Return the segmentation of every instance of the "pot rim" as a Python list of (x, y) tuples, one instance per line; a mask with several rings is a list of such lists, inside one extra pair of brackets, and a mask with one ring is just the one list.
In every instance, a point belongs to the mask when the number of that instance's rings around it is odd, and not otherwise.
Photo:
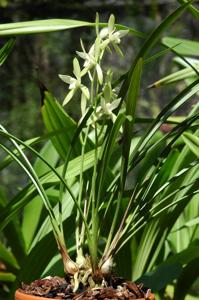
[[(27, 294), (24, 293), (18, 290), (16, 290), (15, 295), (15, 300), (53, 300), (53, 298), (51, 298), (39, 297)], [(148, 298), (151, 300), (155, 300), (155, 298), (154, 294), (151, 293), (150, 297)], [(138, 300), (147, 300), (143, 298), (138, 298), (140, 299), (135, 299)]]
[(51, 300), (54, 298), (49, 298), (39, 297), (32, 295), (24, 293), (18, 290), (16, 290), (15, 295), (15, 300)]

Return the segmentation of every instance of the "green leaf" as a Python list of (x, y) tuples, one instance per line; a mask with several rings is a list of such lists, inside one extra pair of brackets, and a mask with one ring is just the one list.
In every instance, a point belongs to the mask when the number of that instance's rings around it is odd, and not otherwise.
[[(166, 76), (159, 80), (148, 86), (148, 88), (156, 88), (162, 86), (163, 86), (177, 82), (181, 80), (182, 80), (190, 78), (194, 78), (193, 79), (196, 77), (196, 73), (195, 72), (192, 68), (188, 67), (173, 73), (167, 76)], [(199, 72), (199, 64), (195, 65), (196, 70), (198, 70)]]
[[(13, 36), (20, 35), (35, 34), (53, 32), (57, 31), (61, 31), (79, 27), (90, 26), (95, 27), (95, 23), (86, 22), (82, 21), (66, 19), (50, 19), (46, 20), (30, 21), (25, 22), (21, 22), (2, 24), (0, 26), (0, 36)], [(127, 29), (132, 34), (136, 36), (142, 37), (142, 39), (146, 35), (134, 29), (126, 26), (120, 25), (116, 25), (117, 28), (122, 30)], [(98, 25), (103, 27), (107, 26), (107, 23), (101, 23)]]
[(175, 49), (175, 51), (182, 55), (199, 56), (199, 42), (183, 39), (176, 38), (170, 37), (164, 37), (162, 40), (163, 44), (170, 48), (176, 46)]
[[(5, 227), (6, 225), (18, 211), (22, 208), (37, 195), (36, 189), (35, 189), (34, 185), (29, 185), (17, 195), (3, 210), (0, 214), (0, 227)], [(69, 162), (68, 167), (68, 168), (65, 179), (70, 181), (73, 178), (79, 175), (80, 173), (81, 156), (79, 156)], [(48, 187), (52, 186), (60, 182), (59, 178), (57, 176), (54, 172), (51, 171), (40, 178), (40, 182), (42, 185), (44, 184), (48, 185)], [(87, 152), (85, 155), (84, 167), (84, 171), (85, 171), (92, 167), (93, 165), (95, 153), (93, 149), (92, 151)], [(56, 173), (61, 174), (63, 170), (63, 166), (59, 166), (61, 167), (56, 168)]]
[(155, 164), (156, 161), (159, 156), (162, 152), (166, 144), (165, 140), (159, 141), (162, 139), (163, 135), (161, 132), (157, 132), (152, 138), (150, 142), (151, 147), (153, 145), (155, 146), (151, 148), (152, 149), (147, 151), (142, 161), (139, 166), (137, 178), (137, 179), (139, 182), (150, 169), (153, 164)]
[[(138, 160), (139, 163), (138, 157), (138, 153), (142, 158), (144, 154), (145, 156), (147, 149), (144, 153), (140, 154), (147, 145), (161, 125), (164, 124), (167, 119), (180, 107), (187, 101), (189, 100), (191, 96), (198, 92), (199, 88), (199, 80), (196, 80), (196, 81), (183, 90), (162, 110), (146, 131), (142, 136), (138, 144), (134, 150), (131, 156), (131, 168), (135, 167), (135, 166)], [(188, 125), (189, 120), (188, 119), (183, 121), (185, 126), (188, 128), (190, 125)], [(194, 121), (190, 119), (191, 125), (193, 122)]]
[[(156, 27), (145, 41), (143, 45), (140, 49), (130, 69), (126, 75), (125, 74), (125, 79), (120, 90), (119, 97), (120, 97), (124, 98), (127, 92), (130, 82), (131, 76), (136, 65), (139, 59), (141, 58), (145, 59), (145, 57), (158, 41), (161, 37), (162, 33), (178, 19), (189, 6), (191, 2), (190, 1), (185, 3), (179, 7), (172, 13), (162, 21), (158, 27)], [(172, 47), (174, 46), (173, 44)]]
[(11, 52), (15, 44), (15, 39), (11, 38), (13, 39), (8, 40), (0, 50), (0, 67), (3, 64)]
[[(140, 57), (144, 57), (155, 44), (156, 44), (163, 32), (177, 20), (190, 5), (191, 3), (191, 1), (189, 1), (183, 4), (179, 7), (172, 13), (162, 21), (158, 27), (152, 32), (140, 50), (138, 56)], [(179, 42), (176, 42), (175, 45), (170, 46), (168, 47), (173, 47)]]
[[(190, 5), (188, 9), (195, 18), (199, 19), (199, 11), (194, 5)], [(187, 2), (185, 1), (187, 0), (178, 0), (178, 2), (182, 4)], [(193, 1), (192, 1), (193, 3), (195, 2)], [(186, 300), (188, 300), (187, 298)]]
[(199, 267), (198, 269), (199, 261), (199, 257), (197, 257), (187, 264), (187, 265), (184, 269), (180, 277), (177, 282), (176, 286), (175, 287), (174, 298), (173, 298), (174, 300), (185, 299), (185, 297), (188, 293), (192, 285), (198, 277), (199, 275)]
[(116, 139), (118, 138), (118, 134), (120, 129), (126, 118), (124, 114), (119, 114), (116, 119), (112, 127), (109, 132), (104, 148), (102, 148), (103, 152), (102, 153), (102, 157), (99, 166), (99, 170), (97, 179), (98, 185), (97, 206), (98, 208), (99, 206), (100, 200), (104, 198), (104, 194), (106, 190), (107, 180), (107, 174), (108, 170), (110, 173), (109, 165), (110, 167), (110, 160), (116, 145)]
[(142, 58), (140, 58), (137, 63), (134, 70), (133, 71), (130, 81), (130, 83), (127, 95), (126, 104), (126, 115), (131, 117), (131, 121), (127, 119), (124, 125), (124, 131), (125, 141), (123, 145), (123, 171), (122, 169), (123, 175), (122, 173), (123, 179), (122, 177), (123, 184), (125, 184), (126, 176), (126, 174), (128, 167), (129, 154), (132, 136), (133, 128), (135, 121), (135, 116), (138, 97), (140, 86), (142, 68), (143, 62)]
[(43, 206), (43, 204), (39, 196), (35, 196), (37, 197), (32, 197), (31, 201), (25, 207), (23, 213), (23, 218), (22, 229), (25, 245), (26, 251), (29, 249), (31, 242), (33, 238), (39, 222)]
[[(7, 242), (7, 246), (10, 248), (11, 248), (12, 253), (17, 261), (18, 264), (20, 265), (24, 258), (25, 254), (25, 247), (22, 232), (21, 234), (21, 230), (19, 222), (17, 219), (13, 219), (12, 222), (5, 227), (3, 231), (3, 235)], [(3, 193), (0, 193), (0, 210), (3, 211), (4, 211), (4, 207), (8, 204), (7, 200), (5, 196)]]
[(0, 36), (11, 36), (28, 34), (43, 33), (58, 31), (86, 26), (91, 26), (91, 23), (87, 22), (74, 20), (60, 19), (51, 19), (47, 20), (40, 20), (36, 21), (18, 22), (14, 23), (2, 24), (0, 26)]
[[(7, 167), (13, 160), (9, 155), (5, 157), (0, 163), (0, 171)], [(39, 143), (40, 139), (41, 138), (34, 138), (30, 139), (24, 142), (28, 145), (32, 145), (38, 141)], [(24, 147), (21, 148), (24, 149)], [(17, 151), (14, 152), (17, 153)]]
[(0, 242), (0, 259), (4, 261), (7, 264), (17, 269), (19, 268), (19, 266), (12, 252), (10, 251)]
[(16, 278), (17, 277), (13, 274), (8, 272), (0, 272), (0, 281), (3, 282), (14, 282)]
[[(140, 283), (141, 282), (146, 286), (151, 288), (153, 292), (155, 292), (159, 291), (166, 286), (171, 283), (182, 274), (183, 269), (181, 265), (177, 263), (176, 264), (166, 265), (164, 265), (146, 274), (139, 279)], [(182, 298), (177, 298), (180, 299)]]
[(159, 51), (150, 57), (145, 59), (144, 62), (144, 64), (146, 64), (150, 63), (154, 61), (158, 58), (167, 54), (171, 52), (171, 50), (175, 49), (175, 48), (178, 44), (174, 46), (175, 47), (165, 49), (160, 51)]
[[(29, 282), (41, 277), (42, 274), (46, 268), (51, 259), (56, 255), (57, 255), (58, 250), (57, 249), (57, 245), (53, 234), (52, 231), (51, 231), (40, 240), (36, 244), (31, 250), (30, 252), (24, 260), (23, 264), (21, 267), (20, 271), (17, 276), (14, 289), (18, 288), (19, 285), (22, 281)], [(67, 233), (67, 241), (69, 242), (70, 239), (73, 238), (75, 227), (74, 220), (75, 222), (75, 217), (76, 216), (72, 215), (70, 217), (65, 220), (63, 224), (64, 228), (64, 231), (68, 232)], [(34, 266), (37, 265), (37, 267), (36, 268), (32, 268), (30, 273), (30, 266)], [(38, 262), (38, 257), (39, 259), (39, 265)]]
[[(44, 101), (44, 105), (42, 107), (42, 115), (44, 122), (45, 125), (49, 133), (51, 133), (55, 131), (60, 130), (60, 133), (56, 134), (57, 135), (51, 137), (51, 140), (57, 151), (62, 158), (65, 159), (73, 137), (76, 130), (77, 126), (73, 119), (69, 117), (62, 107), (53, 97), (50, 93), (46, 92), (45, 95)], [(73, 154), (72, 158), (76, 155), (80, 154), (80, 144), (76, 142), (77, 143), (74, 145)]]
[(20, 157), (17, 155), (11, 150), (6, 145), (0, 144), (0, 147), (16, 161), (19, 166), (23, 169), (28, 177), (35, 187), (42, 200), (45, 207), (48, 212), (51, 222), (52, 228), (59, 245), (64, 245), (64, 241), (62, 233), (60, 230), (58, 221), (56, 220), (52, 206), (47, 196), (46, 192), (30, 162), (27, 157), (23, 151), (17, 143), (16, 140), (9, 136), (8, 132), (1, 125), (1, 129), (6, 137), (9, 137), (10, 142), (12, 143), (14, 147), (19, 153)]
[[(139, 279), (139, 281), (143, 282), (146, 286), (150, 286), (150, 288), (154, 291), (158, 291), (167, 285), (167, 284), (172, 283), (173, 280), (179, 278), (182, 273), (183, 273), (183, 269), (184, 265), (189, 264), (192, 260), (197, 259), (198, 261), (199, 257), (199, 247), (197, 242), (197, 245), (191, 245), (185, 250), (181, 252), (171, 256), (171, 258), (169, 258), (164, 262), (153, 270), (153, 271), (146, 274)], [(175, 299), (183, 299), (179, 297)]]
[[(165, 192), (161, 193), (156, 200), (158, 204), (167, 196), (170, 195), (162, 204), (165, 210), (161, 211), (161, 205), (160, 210), (161, 215), (158, 215), (158, 218), (152, 219), (151, 222), (148, 213), (153, 202), (150, 202), (148, 207), (147, 205), (148, 201), (151, 201), (151, 195), (153, 196), (157, 192), (155, 183), (156, 175), (152, 180), (153, 185), (152, 188), (149, 184), (149, 191), (150, 193), (148, 198), (146, 198), (141, 207), (139, 206), (138, 221), (140, 221), (140, 227), (143, 226), (143, 222), (148, 225), (144, 229), (140, 242), (138, 250), (138, 254), (134, 263), (134, 279), (140, 277), (143, 272), (150, 271), (155, 262), (156, 261), (165, 241), (166, 237), (174, 224), (187, 205), (191, 200), (194, 195), (190, 193), (197, 190), (198, 181), (197, 182), (194, 180), (198, 180), (199, 173), (198, 174), (197, 164), (192, 168), (190, 164), (190, 168), (188, 173), (187, 171), (183, 176), (179, 176), (170, 186)], [(172, 168), (170, 171), (170, 177), (174, 176)], [(146, 185), (143, 191), (146, 191), (147, 187)], [(180, 167), (179, 171), (179, 175), (182, 170)], [(183, 185), (187, 188), (182, 189)], [(141, 191), (141, 199), (143, 198)], [(175, 168), (175, 163), (172, 167)], [(171, 193), (175, 191), (174, 195)]]
[(199, 217), (197, 217), (189, 221), (184, 224), (185, 227), (191, 227), (199, 224)]
[(186, 132), (182, 135), (184, 141), (192, 152), (198, 157), (199, 157), (199, 137), (196, 136), (196, 135)]
[[(45, 237), (48, 233), (52, 231), (52, 230), (49, 217), (48, 216), (43, 220), (42, 224), (40, 221), (40, 227), (39, 227), (37, 232), (33, 239), (28, 252), (29, 252), (35, 247), (37, 243)], [(62, 220), (64, 221), (68, 218), (69, 218), (72, 213), (72, 211), (74, 207), (74, 202), (68, 192), (65, 192), (63, 196), (62, 216)], [(50, 188), (47, 192), (49, 197), (52, 192), (54, 192), (53, 195), (57, 198), (57, 202), (58, 202), (59, 196), (59, 190), (51, 189)], [(77, 196), (79, 187), (78, 184), (73, 184), (71, 190), (72, 188), (73, 194)], [(57, 204), (54, 208), (55, 215), (58, 220), (59, 214), (59, 204)], [(67, 230), (66, 228), (66, 232), (68, 232)]]
[[(49, 276), (57, 276), (64, 277), (63, 265), (60, 254), (58, 254), (54, 256), (48, 264), (43, 273), (42, 274), (42, 278), (48, 277), (50, 273), (51, 275)], [(69, 255), (70, 253), (70, 249), (68, 249)]]
[[(40, 152), (41, 156), (43, 156), (48, 163), (55, 167), (59, 159), (59, 155), (56, 150), (54, 146), (52, 145), (51, 141), (47, 141), (43, 147)], [(34, 168), (38, 176), (41, 176), (50, 171), (49, 167), (44, 163), (41, 159), (37, 158), (34, 164)]]
[[(26, 249), (28, 249), (31, 243), (33, 237), (37, 228), (40, 218), (43, 206), (42, 202), (39, 196), (34, 197), (32, 200), (24, 209), (23, 214), (22, 225), (22, 229), (24, 240), (26, 245)], [(55, 166), (57, 162), (58, 158), (58, 154), (51, 142), (49, 140), (44, 146), (40, 153), (52, 166)], [(42, 161), (38, 158), (34, 164), (34, 168), (38, 175), (41, 176), (48, 172), (49, 172), (49, 167)], [(37, 214), (34, 213), (37, 212)]]

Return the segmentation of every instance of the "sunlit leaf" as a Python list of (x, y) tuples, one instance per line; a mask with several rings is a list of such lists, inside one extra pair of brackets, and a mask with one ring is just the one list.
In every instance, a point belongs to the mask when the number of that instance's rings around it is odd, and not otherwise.
[(174, 47), (176, 44), (175, 51), (183, 55), (189, 55), (194, 56), (192, 55), (198, 56), (199, 54), (199, 42), (183, 39), (176, 38), (170, 37), (164, 37), (163, 40), (163, 44), (164, 44), (169, 47)]
[(185, 142), (193, 153), (198, 157), (199, 157), (199, 137), (193, 134), (186, 132), (185, 132), (182, 137), (183, 137), (183, 138)]

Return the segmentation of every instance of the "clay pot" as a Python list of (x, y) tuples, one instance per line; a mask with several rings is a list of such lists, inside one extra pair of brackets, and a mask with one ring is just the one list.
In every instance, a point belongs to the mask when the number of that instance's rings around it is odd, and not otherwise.
[[(23, 293), (18, 290), (15, 293), (15, 300), (53, 300), (52, 298), (48, 298), (40, 297), (29, 295)], [(150, 300), (155, 300), (155, 298), (153, 294), (152, 295), (151, 293)], [(139, 298), (141, 299), (136, 299), (139, 300), (147, 300), (143, 298)]]
[(23, 293), (18, 290), (15, 292), (15, 300), (52, 300), (52, 298), (37, 297), (37, 296), (30, 295)]

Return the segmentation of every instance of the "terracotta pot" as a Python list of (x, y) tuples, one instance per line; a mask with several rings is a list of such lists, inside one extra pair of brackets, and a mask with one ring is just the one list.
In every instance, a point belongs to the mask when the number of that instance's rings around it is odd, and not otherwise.
[[(51, 298), (47, 298), (34, 296), (25, 294), (17, 290), (15, 293), (15, 300), (54, 300)], [(155, 298), (153, 294), (151, 294), (150, 299), (151, 300), (155, 300)], [(141, 299), (136, 299), (139, 300), (147, 300), (143, 298), (139, 298)]]

